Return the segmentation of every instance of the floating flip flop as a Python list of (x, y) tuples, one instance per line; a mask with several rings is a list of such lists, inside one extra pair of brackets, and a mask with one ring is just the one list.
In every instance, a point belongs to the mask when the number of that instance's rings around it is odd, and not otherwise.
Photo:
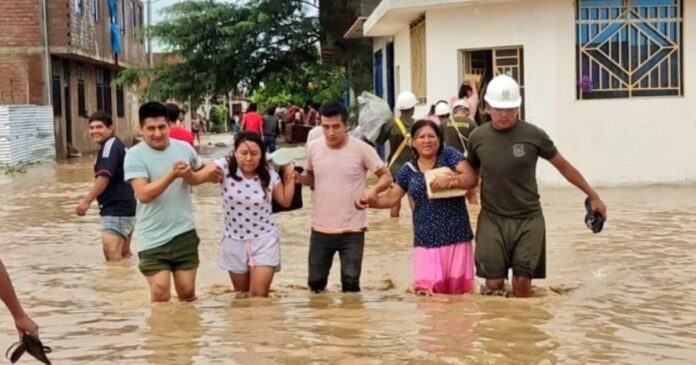
[(586, 214), (585, 219), (585, 223), (588, 228), (595, 234), (601, 232), (603, 228), (604, 222), (604, 218), (601, 214), (593, 212), (591, 206), (589, 196), (585, 201)]
[(297, 160), (301, 160), (306, 158), (306, 151), (304, 145), (299, 147), (293, 147), (281, 148), (270, 154), (270, 159), (275, 165), (279, 166), (283, 166)]
[(43, 345), (39, 338), (27, 333), (23, 335), (21, 342), (17, 342), (10, 346), (6, 352), (6, 356), (11, 362), (13, 364), (17, 362), (25, 352), (27, 352), (39, 361), (47, 365), (51, 365), (51, 361), (47, 358), (46, 354), (52, 352), (51, 348)]

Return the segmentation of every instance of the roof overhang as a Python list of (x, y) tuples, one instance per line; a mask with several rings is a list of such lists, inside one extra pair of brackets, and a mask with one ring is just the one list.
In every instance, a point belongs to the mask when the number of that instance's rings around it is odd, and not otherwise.
[(362, 38), (364, 37), (363, 33), (364, 29), (363, 26), (367, 19), (368, 18), (364, 16), (359, 16), (356, 20), (346, 32), (343, 36), (344, 39), (351, 39)]
[(520, 1), (518, 0), (382, 0), (365, 22), (363, 27), (364, 29), (363, 33), (365, 37), (374, 37), (391, 36), (400, 31), (403, 27), (408, 25), (428, 10), (440, 8), (485, 4), (497, 2), (512, 1)]

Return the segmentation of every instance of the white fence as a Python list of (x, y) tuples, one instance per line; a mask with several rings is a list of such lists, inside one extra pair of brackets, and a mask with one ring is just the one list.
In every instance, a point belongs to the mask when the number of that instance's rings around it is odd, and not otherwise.
[(54, 159), (56, 154), (55, 145), (53, 114), (52, 106), (24, 105), (1, 105), (0, 110), (0, 164), (21, 165), (46, 161)]

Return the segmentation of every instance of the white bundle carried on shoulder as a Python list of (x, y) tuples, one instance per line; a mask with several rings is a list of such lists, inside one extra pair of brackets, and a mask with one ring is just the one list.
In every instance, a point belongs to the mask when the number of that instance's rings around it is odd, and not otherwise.
[(375, 95), (365, 91), (357, 98), (359, 109), (358, 125), (353, 131), (353, 136), (358, 138), (363, 137), (370, 142), (374, 144), (380, 133), (380, 130), (385, 123), (393, 118), (391, 110), (387, 101)]
[(431, 188), (431, 183), (439, 176), (444, 175), (448, 175), (452, 173), (451, 169), (447, 167), (441, 167), (425, 171), (424, 175), (427, 189), (427, 194), (429, 199), (441, 199), (458, 197), (462, 197), (466, 195), (467, 190), (458, 188), (449, 189), (436, 192), (433, 192)]

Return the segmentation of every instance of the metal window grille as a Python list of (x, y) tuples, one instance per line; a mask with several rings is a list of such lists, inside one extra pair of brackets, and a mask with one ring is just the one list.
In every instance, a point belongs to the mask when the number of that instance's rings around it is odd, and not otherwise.
[(61, 62), (57, 59), (52, 59), (52, 96), (53, 116), (62, 116), (62, 93), (61, 76), (62, 72)]
[(683, 0), (576, 0), (577, 85), (577, 99), (623, 98), (655, 96), (683, 96), (682, 50)]
[(420, 18), (413, 23), (410, 30), (411, 50), (411, 63), (412, 67), (411, 71), (412, 83), (412, 91), (418, 99), (419, 104), (425, 104), (427, 97), (427, 79), (426, 48), (426, 29), (425, 18)]
[(83, 65), (77, 65), (77, 85), (78, 107), (78, 115), (82, 117), (87, 117), (86, 103), (84, 67)]
[(116, 90), (116, 103), (117, 117), (121, 118), (125, 116), (125, 110), (124, 89), (121, 87), (117, 87)]
[(100, 18), (100, 6), (99, 1), (101, 0), (94, 0), (92, 1), (93, 7), (93, 14), (94, 20), (95, 22), (99, 22)]
[(97, 110), (101, 111), (102, 110), (104, 109), (104, 97), (103, 92), (104, 74), (103, 69), (97, 67), (96, 72), (96, 92)]

